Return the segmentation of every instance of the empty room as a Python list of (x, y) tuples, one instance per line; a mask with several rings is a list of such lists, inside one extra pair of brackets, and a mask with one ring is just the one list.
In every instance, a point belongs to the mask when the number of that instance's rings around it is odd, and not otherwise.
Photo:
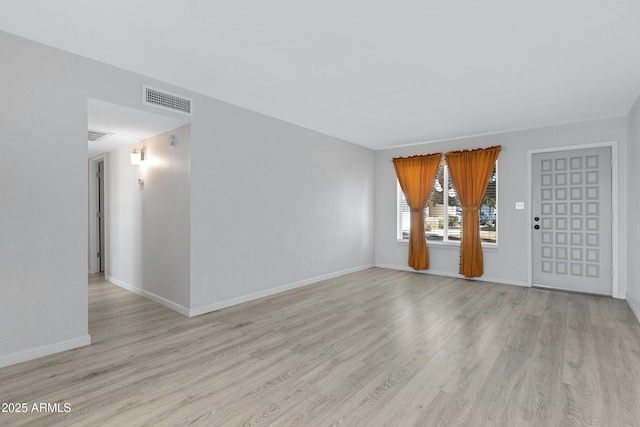
[(628, 1), (453, 2), (327, 1), (230, 2), (6, 0), (0, 8), (0, 425), (15, 426), (506, 426), (640, 426), (640, 189), (640, 3)]

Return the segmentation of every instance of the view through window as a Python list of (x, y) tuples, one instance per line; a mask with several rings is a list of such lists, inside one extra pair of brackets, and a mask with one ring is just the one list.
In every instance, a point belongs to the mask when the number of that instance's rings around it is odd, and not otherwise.
[[(425, 210), (425, 233), (428, 241), (461, 241), (462, 213), (458, 197), (446, 164), (441, 164), (436, 175)], [(497, 167), (494, 166), (488, 182), (487, 188), (481, 204), (479, 217), (480, 227), (480, 234), (482, 242), (491, 243), (497, 243)], [(407, 204), (404, 195), (398, 184), (399, 200), (398, 231), (398, 238), (406, 240), (409, 236), (410, 224), (410, 209)]]

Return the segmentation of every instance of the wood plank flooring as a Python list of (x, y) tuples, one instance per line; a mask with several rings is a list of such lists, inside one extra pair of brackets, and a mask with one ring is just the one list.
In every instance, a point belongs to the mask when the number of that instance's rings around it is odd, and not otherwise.
[(640, 325), (625, 302), (614, 299), (442, 277), (374, 268), (190, 319), (95, 277), (89, 285), (89, 328), (93, 345), (0, 369), (0, 402), (50, 403), (71, 404), (69, 413), (0, 413), (0, 425), (59, 426), (147, 426), (170, 425), (235, 426), (604, 426), (640, 426)]

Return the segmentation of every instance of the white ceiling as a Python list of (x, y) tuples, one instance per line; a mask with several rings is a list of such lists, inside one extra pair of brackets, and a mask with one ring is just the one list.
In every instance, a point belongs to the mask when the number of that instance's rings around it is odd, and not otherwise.
[(144, 139), (179, 127), (189, 122), (188, 119), (181, 120), (153, 114), (143, 111), (129, 108), (93, 99), (88, 99), (88, 129), (111, 134), (97, 141), (88, 141), (88, 158), (94, 157), (100, 154), (112, 151), (121, 147), (133, 144)]
[(405, 144), (626, 115), (640, 91), (640, 0), (539, 0), (526, 2), (509, 0), (412, 1), (370, 0), (191, 0), (113, 0), (104, 2), (81, 0), (2, 0), (0, 29), (168, 82), (374, 149)]

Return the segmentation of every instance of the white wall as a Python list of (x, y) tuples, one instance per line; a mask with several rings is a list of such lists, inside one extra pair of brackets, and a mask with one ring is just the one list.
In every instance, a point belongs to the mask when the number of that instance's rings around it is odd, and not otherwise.
[[(144, 141), (148, 156), (142, 168), (144, 183), (142, 192), (144, 197), (143, 218), (143, 289), (185, 308), (190, 306), (190, 177), (191, 145), (190, 124)], [(177, 143), (172, 149), (168, 141), (169, 135), (175, 135)]]
[[(373, 153), (369, 150), (254, 113), (196, 93), (5, 33), (0, 31), (0, 60), (2, 64), (0, 143), (2, 147), (0, 165), (0, 366), (88, 344), (87, 299), (87, 102), (90, 98), (171, 117), (184, 117), (140, 103), (143, 83), (192, 98), (195, 111), (191, 120), (190, 269), (191, 294), (169, 296), (187, 304), (191, 315), (252, 297), (364, 267), (373, 264)], [(142, 247), (130, 246), (130, 257), (140, 256)], [(139, 273), (124, 269), (122, 273), (140, 281)], [(123, 200), (135, 212), (135, 200)], [(117, 233), (136, 233), (141, 231), (121, 229)]]
[(640, 150), (640, 96), (636, 101), (628, 116), (628, 182), (630, 183), (627, 194), (629, 226), (627, 251), (630, 262), (628, 264), (628, 275), (627, 298), (629, 304), (632, 308), (640, 321), (640, 264), (638, 261), (640, 257), (640, 191), (637, 184), (640, 183)]
[(135, 167), (130, 164), (130, 154), (134, 146), (120, 148), (107, 154), (105, 160), (105, 275), (108, 280), (118, 281), (121, 286), (141, 287), (143, 282), (142, 260), (143, 254), (143, 228), (142, 207), (143, 189), (138, 183), (141, 166)]
[(24, 43), (0, 32), (0, 62), (2, 66), (0, 82), (0, 115), (2, 123), (0, 127), (0, 298), (0, 366), (89, 343), (87, 320), (87, 190), (86, 147), (86, 98), (77, 90), (70, 90), (76, 76), (66, 68), (75, 62), (39, 48), (24, 52)]
[[(527, 244), (527, 210), (515, 210), (515, 203), (522, 200), (528, 206), (527, 173), (527, 151), (542, 148), (615, 141), (619, 142), (620, 166), (619, 174), (621, 195), (626, 194), (626, 118), (618, 118), (582, 123), (438, 142), (376, 152), (376, 164), (375, 205), (376, 265), (406, 269), (407, 261), (407, 243), (397, 241), (396, 236), (396, 179), (391, 159), (394, 157), (502, 145), (502, 149), (498, 161), (498, 248), (494, 250), (484, 250), (484, 280), (523, 285), (528, 283)], [(448, 275), (459, 275), (459, 247), (429, 243), (430, 272)], [(626, 199), (620, 196), (620, 203), (617, 210), (620, 222), (621, 262), (620, 281), (622, 286), (626, 281)]]
[(193, 140), (208, 142), (192, 146), (192, 277), (191, 300), (194, 315), (247, 299), (289, 288), (338, 273), (357, 270), (373, 265), (373, 190), (374, 184), (373, 151), (241, 109), (237, 109), (227, 114), (215, 117), (212, 125), (205, 130), (193, 125)]
[[(164, 304), (187, 315), (189, 303), (190, 267), (190, 124), (109, 153), (106, 158), (106, 263), (106, 276), (109, 281)], [(147, 159), (139, 166), (131, 166), (130, 155), (133, 148), (144, 148)], [(172, 149), (168, 143), (169, 135), (174, 135), (178, 142)], [(137, 179), (142, 179), (144, 184), (140, 185)]]

